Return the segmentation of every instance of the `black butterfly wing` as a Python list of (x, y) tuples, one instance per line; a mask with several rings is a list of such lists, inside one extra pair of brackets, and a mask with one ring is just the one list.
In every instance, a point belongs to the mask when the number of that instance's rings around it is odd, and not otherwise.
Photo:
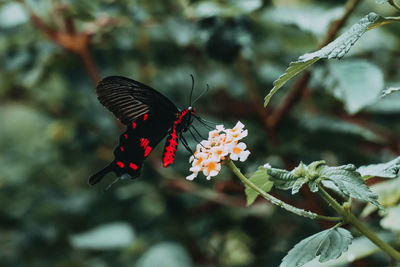
[(177, 108), (169, 99), (150, 87), (134, 80), (120, 76), (110, 76), (100, 81), (97, 87), (97, 93), (99, 101), (119, 119), (123, 123), (126, 125), (135, 120), (139, 117), (147, 113), (151, 112), (155, 115), (164, 117), (167, 121), (174, 121), (179, 110)]
[(115, 159), (107, 166), (89, 178), (89, 184), (93, 185), (100, 181), (108, 172), (114, 172), (118, 177), (127, 174), (132, 178), (139, 177), (144, 160), (154, 148), (168, 132), (177, 116), (178, 110), (174, 104), (167, 98), (153, 89), (139, 82), (126, 78), (118, 76), (111, 76), (102, 80), (97, 87), (98, 98), (101, 103), (113, 113), (122, 122), (127, 125), (126, 131), (120, 136), (119, 145), (114, 151)]

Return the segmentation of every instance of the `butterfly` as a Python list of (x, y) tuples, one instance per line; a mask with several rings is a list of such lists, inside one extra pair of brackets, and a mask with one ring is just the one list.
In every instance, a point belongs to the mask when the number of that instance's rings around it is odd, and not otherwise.
[[(114, 151), (114, 160), (101, 170), (96, 173), (89, 178), (89, 184), (93, 185), (101, 181), (104, 176), (110, 172), (114, 172), (119, 177), (127, 177), (135, 178), (140, 175), (142, 167), (144, 161), (159, 142), (166, 136), (167, 137), (162, 156), (162, 161), (163, 167), (169, 167), (174, 161), (179, 141), (181, 141), (185, 148), (191, 151), (185, 139), (182, 134), (190, 129), (192, 123), (195, 117), (201, 121), (201, 118), (195, 115), (195, 110), (190, 102), (188, 107), (183, 110), (179, 110), (172, 101), (154, 89), (146, 85), (134, 80), (120, 76), (109, 76), (100, 81), (96, 88), (97, 95), (99, 102), (115, 115), (122, 123), (126, 125), (126, 131), (121, 134), (119, 138), (119, 144)], [(190, 95), (190, 100), (193, 92), (193, 83)]]

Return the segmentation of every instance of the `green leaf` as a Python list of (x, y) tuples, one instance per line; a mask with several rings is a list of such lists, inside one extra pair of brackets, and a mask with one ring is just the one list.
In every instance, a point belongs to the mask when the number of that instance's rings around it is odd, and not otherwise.
[(364, 181), (359, 173), (355, 171), (355, 166), (351, 164), (337, 167), (332, 167), (324, 166), (320, 168), (320, 177), (329, 179), (346, 195), (353, 198), (357, 199), (363, 202), (368, 202), (372, 203), (382, 209), (382, 207), (377, 200), (379, 196), (374, 193), (366, 186)]
[(298, 178), (293, 185), (292, 190), (292, 194), (294, 194), (298, 193), (301, 187), (306, 183), (307, 183), (308, 180), (305, 178)]
[(370, 104), (374, 103), (381, 98), (381, 93), (384, 88), (384, 80), (382, 71), (375, 65), (363, 60), (348, 60), (340, 62), (329, 62), (330, 79), (334, 82), (332, 87), (328, 89), (335, 97), (343, 102), (346, 110), (351, 114), (354, 114)]
[(393, 231), (397, 232), (400, 231), (400, 205), (392, 208), (388, 208), (386, 216), (380, 221), (380, 225), (384, 228)]
[(395, 91), (390, 94), (390, 96), (383, 97), (375, 103), (367, 107), (366, 108), (365, 110), (369, 112), (386, 114), (399, 113), (400, 111), (400, 104), (399, 106), (400, 98), (400, 93), (399, 91)]
[(263, 15), (266, 19), (271, 20), (276, 23), (285, 24), (291, 24), (295, 25), (300, 29), (311, 33), (317, 36), (323, 36), (327, 31), (331, 22), (337, 19), (342, 15), (343, 11), (343, 7), (332, 8), (320, 7), (314, 5), (310, 6), (298, 6), (294, 7), (278, 6), (274, 8), (268, 9)]
[(296, 183), (297, 179), (302, 178), (296, 176), (290, 172), (285, 170), (272, 168), (267, 169), (267, 171), (270, 176), (269, 179), (273, 182), (275, 187), (281, 189), (286, 190), (292, 188), (295, 183)]
[(364, 178), (376, 177), (389, 178), (393, 178), (400, 177), (400, 156), (388, 162), (384, 163), (367, 165), (365, 166), (360, 166), (357, 170), (361, 175)]
[[(272, 189), (273, 185), (273, 182), (269, 180), (269, 174), (268, 176), (267, 168), (261, 167), (257, 168), (259, 169), (248, 179), (260, 188), (266, 192), (268, 192)], [(251, 188), (247, 186), (245, 188), (245, 192), (247, 200), (247, 206), (251, 205), (255, 200), (259, 194), (259, 193), (255, 191)]]
[(83, 233), (72, 235), (70, 238), (70, 242), (73, 247), (81, 249), (91, 249), (104, 250), (115, 249), (125, 247), (131, 245), (135, 238), (135, 233), (133, 229), (129, 224), (122, 222), (117, 222), (115, 223), (105, 224)]
[(335, 133), (351, 134), (352, 135), (359, 136), (365, 140), (377, 143), (383, 143), (384, 139), (367, 128), (346, 121), (340, 120), (336, 118), (324, 116), (306, 116), (299, 119), (302, 126), (308, 130), (312, 132), (323, 131), (327, 131)]
[(184, 248), (180, 245), (175, 243), (169, 242), (160, 243), (155, 245), (148, 250), (142, 255), (134, 266), (137, 267), (152, 267), (156, 266), (171, 267), (189, 267), (193, 265), (192, 261), (190, 257)]
[(278, 78), (273, 84), (274, 86), (267, 96), (265, 98), (264, 106), (266, 106), (273, 95), (277, 90), (283, 86), (286, 82), (299, 73), (320, 59), (325, 58), (329, 59), (334, 58), (340, 59), (348, 52), (353, 44), (369, 29), (378, 21), (383, 18), (374, 13), (370, 13), (355, 24), (348, 30), (333, 41), (324, 47), (319, 50), (312, 53), (308, 53), (303, 55), (299, 57), (298, 61), (292, 62), (287, 69), (285, 73)]
[[(387, 207), (391, 207), (397, 204), (400, 200), (400, 179), (395, 179), (391, 180), (387, 180), (370, 186), (371, 191), (375, 193), (379, 196), (378, 200), (380, 204), (386, 208)], [(368, 204), (363, 210), (361, 214), (363, 217), (367, 216), (377, 210), (377, 206), (370, 204)]]
[(320, 255), (319, 262), (325, 262), (334, 259), (338, 258), (343, 252), (347, 251), (348, 247), (351, 243), (353, 238), (351, 234), (348, 230), (341, 228), (332, 228), (318, 233), (311, 236), (301, 241), (294, 246), (288, 253), (284, 258), (279, 267), (294, 267), (301, 266), (316, 257)]
[(288, 81), (299, 73), (307, 68), (314, 63), (320, 59), (321, 58), (314, 58), (314, 59), (306, 61), (301, 60), (293, 62), (290, 63), (284, 74), (281, 75), (278, 79), (273, 82), (274, 87), (272, 89), (265, 98), (264, 105), (264, 107), (266, 107), (272, 97), (276, 92), (279, 89)]
[[(378, 247), (367, 238), (364, 236), (361, 237), (353, 238), (351, 245), (349, 245), (348, 250), (342, 254), (339, 258), (328, 262), (322, 263), (318, 262), (317, 258), (305, 264), (304, 267), (330, 267), (347, 266), (351, 266), (350, 263), (355, 261), (359, 259), (364, 259), (368, 256), (372, 255), (382, 250)], [(391, 243), (396, 240), (396, 235), (387, 231), (376, 233), (384, 242)]]

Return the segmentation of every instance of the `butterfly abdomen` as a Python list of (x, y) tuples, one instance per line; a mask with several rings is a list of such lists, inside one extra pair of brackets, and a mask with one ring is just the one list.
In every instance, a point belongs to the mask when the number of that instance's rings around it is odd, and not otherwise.
[(173, 163), (174, 161), (178, 145), (179, 137), (182, 132), (186, 128), (186, 124), (190, 121), (191, 111), (190, 113), (189, 109), (184, 109), (177, 117), (177, 118), (174, 122), (172, 127), (168, 135), (165, 147), (164, 148), (163, 156), (162, 160), (163, 164), (163, 167), (167, 167)]

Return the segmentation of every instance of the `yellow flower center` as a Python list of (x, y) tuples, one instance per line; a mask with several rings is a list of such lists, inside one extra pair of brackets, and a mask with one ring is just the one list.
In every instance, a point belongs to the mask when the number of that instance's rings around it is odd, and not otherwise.
[(195, 163), (196, 166), (202, 165), (201, 164), (203, 160), (203, 158), (201, 157), (197, 159)]
[(208, 172), (210, 172), (216, 169), (216, 163), (214, 162), (209, 162), (208, 166), (207, 167)]
[(234, 147), (233, 149), (233, 153), (236, 154), (238, 154), (243, 150), (238, 147)]

